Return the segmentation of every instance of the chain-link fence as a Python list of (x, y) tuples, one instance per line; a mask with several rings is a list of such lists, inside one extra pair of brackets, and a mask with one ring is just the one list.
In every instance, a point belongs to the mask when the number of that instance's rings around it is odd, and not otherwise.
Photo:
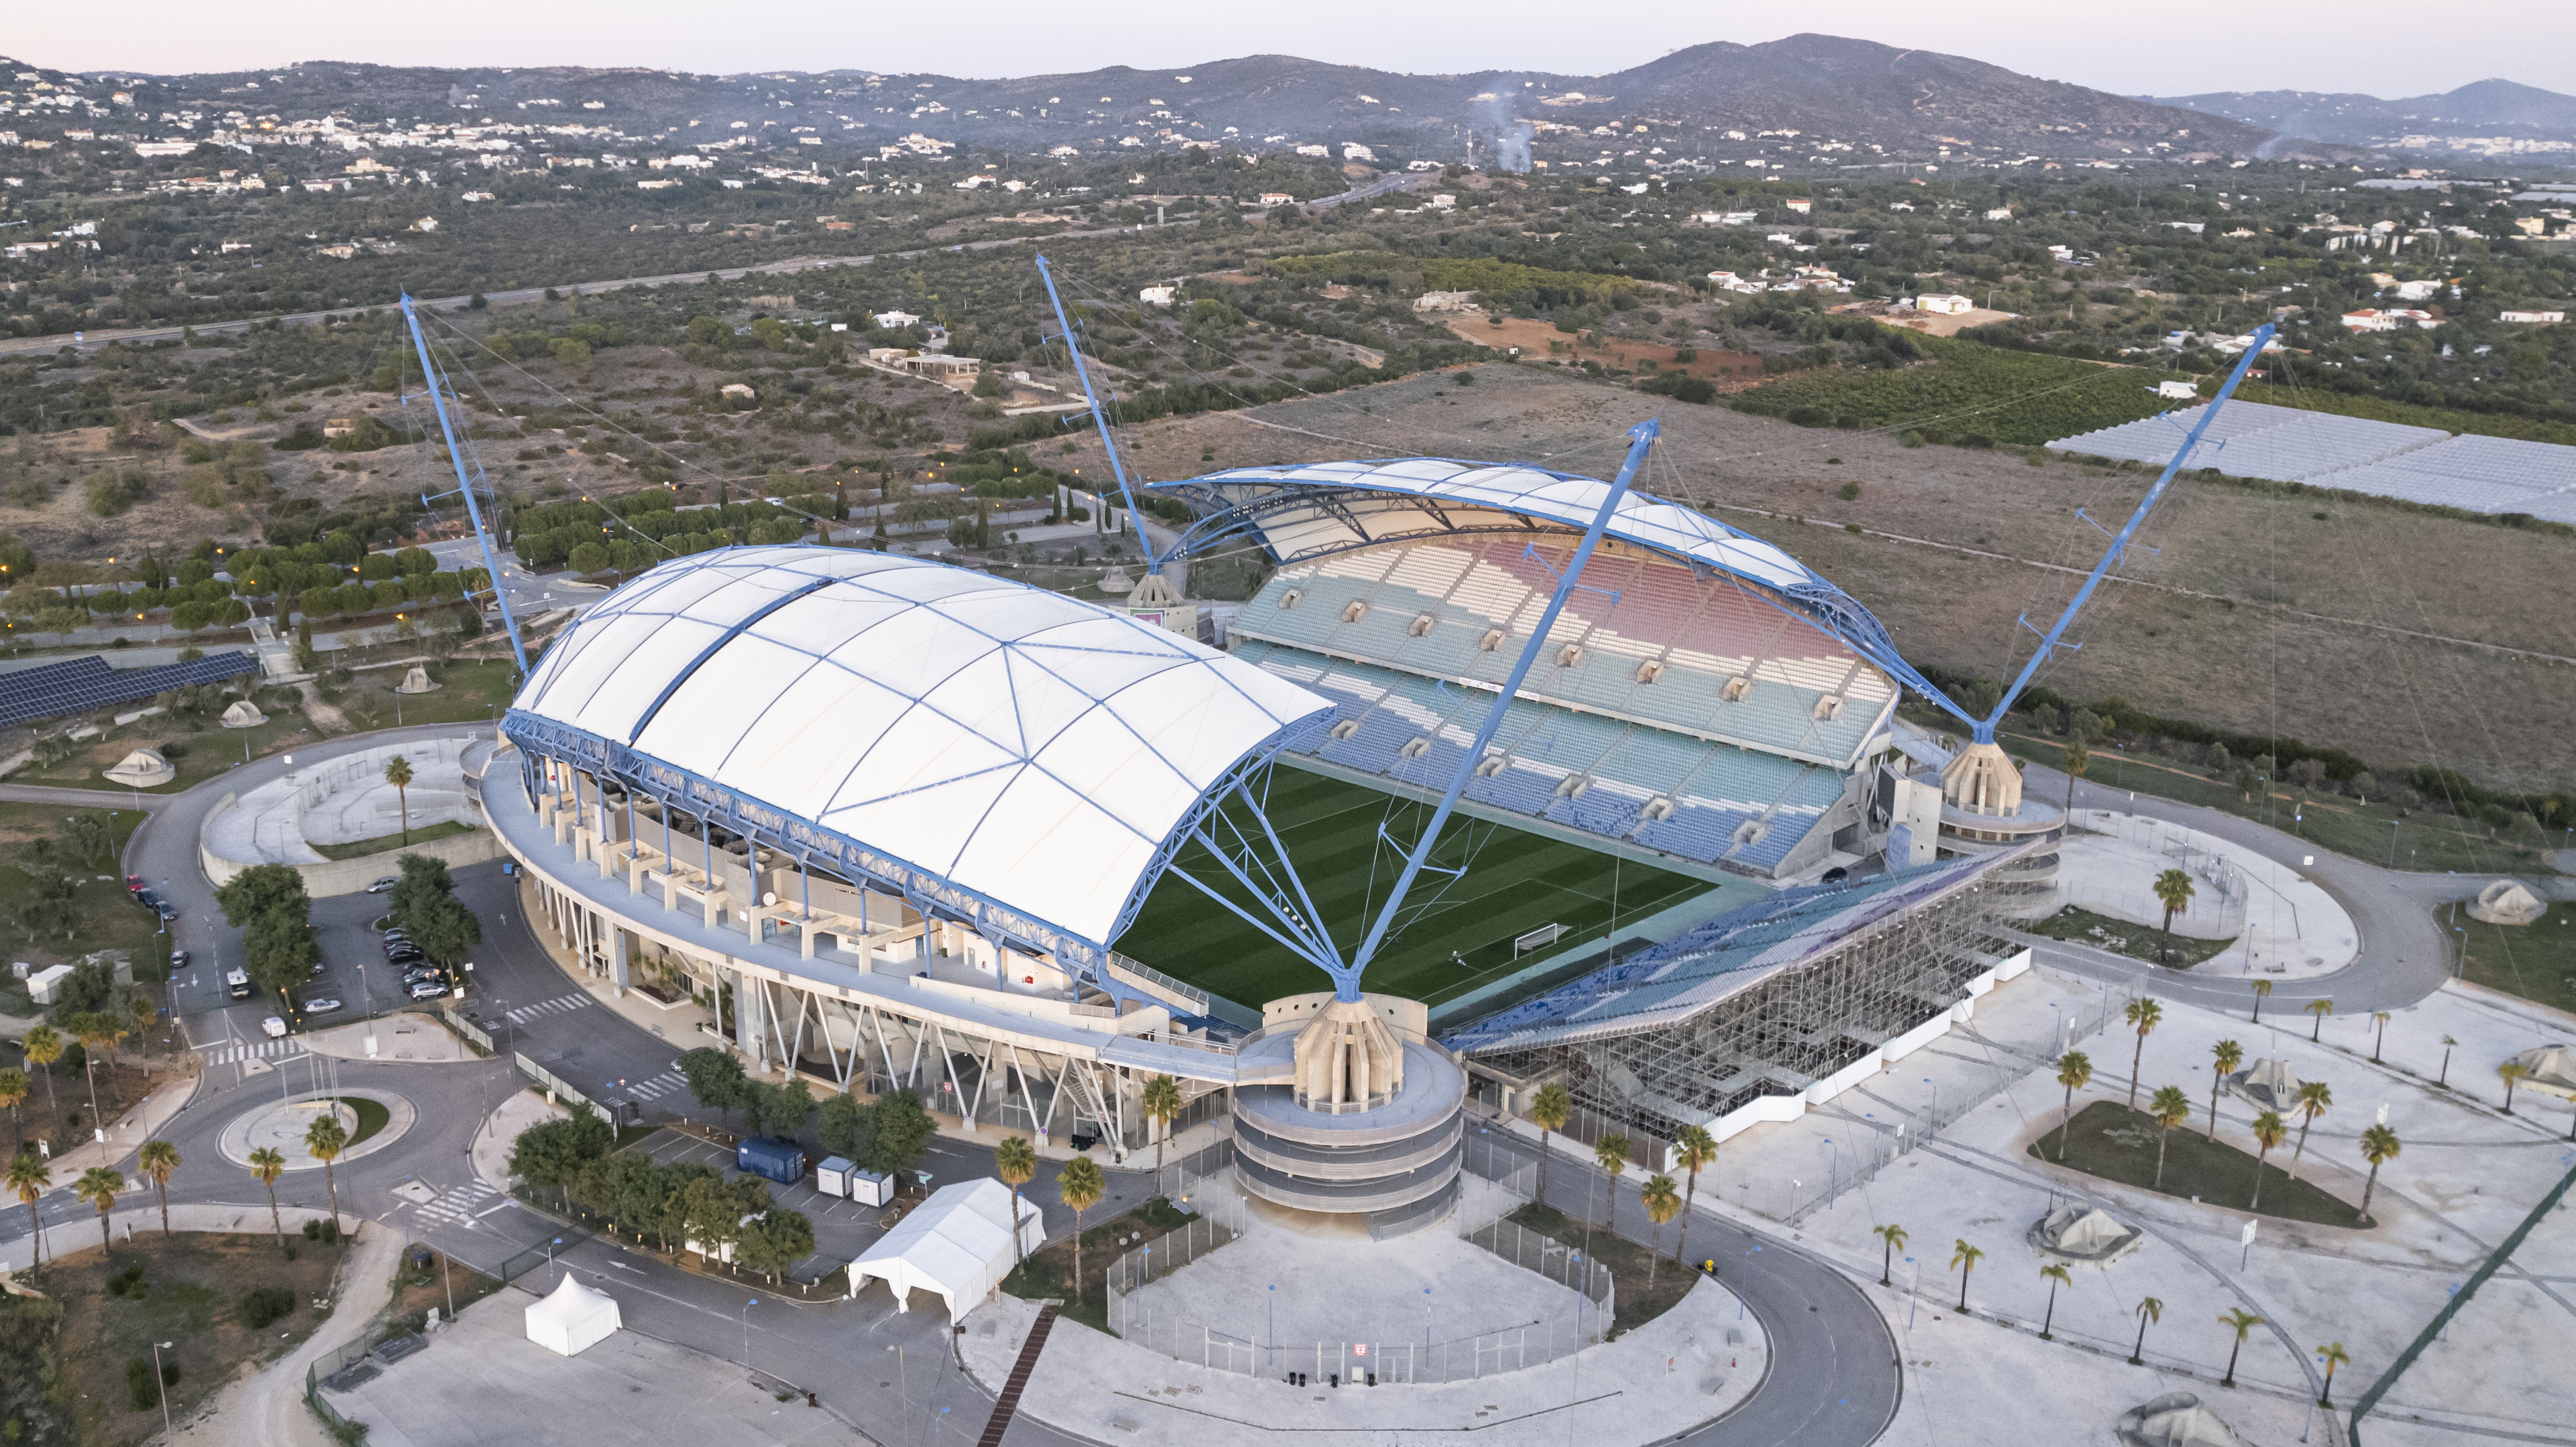
[(1127, 1298), (1146, 1284), (1181, 1269), (1209, 1253), (1240, 1238), (1244, 1224), (1240, 1199), (1203, 1191), (1196, 1200), (1204, 1212), (1181, 1228), (1121, 1254), (1107, 1269), (1112, 1325), (1125, 1334), (1123, 1310)]
[(1499, 1219), (1461, 1233), (1461, 1238), (1523, 1268), (1575, 1291), (1594, 1307), (1599, 1323), (1608, 1323), (1615, 1315), (1615, 1291), (1610, 1271), (1584, 1251), (1505, 1219)]
[[(2216, 940), (2241, 936), (2257, 882), (2224, 854), (2194, 843), (2191, 831), (2170, 822), (2144, 816), (2078, 810), (2077, 828), (2110, 837), (2184, 870), (2194, 878), (2194, 896), (2172, 916), (2174, 933), (2187, 937)], [(2060, 901), (2152, 928), (2159, 927), (2165, 907), (2152, 890), (2153, 873), (2061, 868), (2058, 885)]]

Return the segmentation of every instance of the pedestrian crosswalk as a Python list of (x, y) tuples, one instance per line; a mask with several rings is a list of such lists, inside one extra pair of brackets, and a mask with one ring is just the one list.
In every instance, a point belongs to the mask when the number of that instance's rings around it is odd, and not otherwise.
[(307, 1054), (301, 1040), (291, 1039), (247, 1040), (231, 1040), (215, 1042), (203, 1047), (207, 1052), (206, 1062), (209, 1066), (236, 1063), (249, 1059), (284, 1060)]
[(592, 996), (582, 992), (575, 992), (505, 1012), (506, 1018), (515, 1024), (525, 1024), (533, 1020), (561, 1014), (591, 1006), (594, 1002)]
[(415, 1213), (416, 1220), (429, 1224), (475, 1229), (477, 1218), (506, 1199), (500, 1192), (480, 1181), (446, 1189), (430, 1201), (419, 1206)]
[(624, 1088), (622, 1092), (625, 1096), (641, 1101), (654, 1101), (670, 1093), (684, 1089), (686, 1084), (684, 1075), (676, 1068)]

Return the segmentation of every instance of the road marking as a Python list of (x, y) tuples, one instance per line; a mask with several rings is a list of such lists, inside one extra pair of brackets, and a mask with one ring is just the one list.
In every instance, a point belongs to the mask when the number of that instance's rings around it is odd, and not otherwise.
[(576, 992), (509, 1011), (505, 1017), (515, 1024), (524, 1024), (534, 1019), (542, 1018), (588, 1007), (594, 1004), (593, 998), (585, 992)]
[(299, 1039), (244, 1041), (225, 1041), (198, 1048), (212, 1051), (206, 1062), (209, 1066), (236, 1063), (252, 1059), (279, 1060), (297, 1058), (307, 1053)]

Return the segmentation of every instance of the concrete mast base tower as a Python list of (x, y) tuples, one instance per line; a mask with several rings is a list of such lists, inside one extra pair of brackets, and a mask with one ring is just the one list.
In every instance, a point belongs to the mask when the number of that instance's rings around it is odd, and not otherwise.
[(1427, 1009), (1419, 1002), (1373, 995), (1345, 1002), (1325, 993), (1272, 1000), (1264, 1009), (1264, 1027), (1239, 1050), (1234, 1106), (1237, 1177), (1246, 1192), (1292, 1209), (1367, 1217), (1370, 1234), (1381, 1239), (1420, 1229), (1445, 1217), (1457, 1198), (1467, 1078), (1455, 1059), (1427, 1037)]

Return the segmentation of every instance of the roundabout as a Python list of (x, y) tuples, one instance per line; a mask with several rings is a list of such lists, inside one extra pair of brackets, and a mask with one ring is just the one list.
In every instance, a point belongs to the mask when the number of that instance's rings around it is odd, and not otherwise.
[(265, 1148), (277, 1151), (289, 1172), (321, 1169), (325, 1163), (313, 1156), (306, 1143), (313, 1124), (328, 1110), (351, 1141), (331, 1163), (338, 1167), (385, 1149), (399, 1141), (417, 1121), (418, 1112), (408, 1098), (387, 1092), (353, 1088), (328, 1096), (262, 1104), (242, 1112), (223, 1128), (217, 1147), (232, 1163), (248, 1168), (252, 1152)]

